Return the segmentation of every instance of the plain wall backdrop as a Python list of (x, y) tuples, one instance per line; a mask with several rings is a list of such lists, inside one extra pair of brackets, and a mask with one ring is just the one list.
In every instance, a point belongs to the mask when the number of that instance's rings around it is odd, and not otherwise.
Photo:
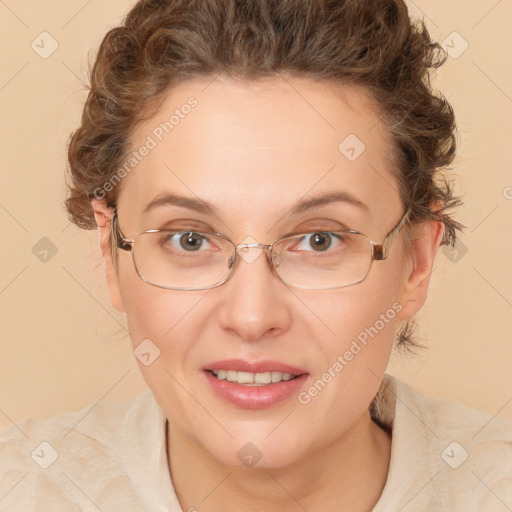
[[(68, 222), (64, 207), (67, 138), (77, 128), (86, 94), (87, 69), (106, 31), (119, 23), (134, 2), (123, 0), (45, 0), (7, 0), (0, 2), (1, 52), (0, 84), (2, 185), (0, 191), (1, 252), (0, 283), (0, 426), (29, 416), (48, 417), (64, 410), (76, 410), (101, 401), (126, 400), (148, 389), (139, 372), (126, 332), (124, 317), (111, 307), (100, 261), (96, 231), (84, 232)], [(418, 336), (429, 348), (416, 356), (394, 355), (388, 371), (426, 394), (451, 399), (512, 420), (512, 257), (512, 70), (509, 57), (512, 46), (512, 3), (508, 0), (410, 0), (411, 13), (425, 18), (434, 40), (443, 41), (451, 56), (434, 78), (434, 87), (442, 91), (456, 110), (459, 132), (458, 156), (448, 176), (458, 181), (456, 189), (465, 202), (456, 217), (467, 226), (455, 250), (441, 249), (436, 259), (427, 303), (418, 316)]]

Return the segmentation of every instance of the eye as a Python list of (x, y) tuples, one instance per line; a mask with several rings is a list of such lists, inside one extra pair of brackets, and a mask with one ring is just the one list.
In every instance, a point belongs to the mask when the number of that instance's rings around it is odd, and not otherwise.
[(320, 231), (305, 235), (295, 247), (294, 250), (303, 251), (325, 252), (333, 248), (337, 248), (343, 241), (343, 237), (332, 232)]
[(210, 244), (206, 236), (198, 232), (188, 231), (190, 232), (175, 232), (166, 234), (163, 238), (161, 242), (162, 245), (169, 245), (174, 249), (190, 252), (197, 252), (201, 250), (211, 249)]

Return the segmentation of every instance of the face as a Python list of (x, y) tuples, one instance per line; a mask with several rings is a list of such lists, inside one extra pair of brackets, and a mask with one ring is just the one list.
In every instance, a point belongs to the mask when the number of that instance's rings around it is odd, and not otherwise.
[[(186, 291), (168, 290), (152, 286), (137, 276), (130, 252), (119, 251), (117, 271), (106, 265), (113, 305), (126, 313), (134, 349), (147, 338), (158, 357), (147, 366), (139, 362), (142, 374), (170, 421), (173, 434), (225, 464), (240, 466), (239, 449), (261, 454), (260, 467), (286, 466), (346, 440), (368, 420), (368, 406), (378, 389), (388, 361), (397, 320), (405, 319), (421, 306), (422, 299), (414, 300), (412, 295), (425, 289), (412, 279), (414, 266), (399, 236), (386, 260), (374, 262), (365, 280), (352, 286), (326, 290), (298, 289), (283, 283), (272, 269), (266, 252), (238, 261), (234, 274), (221, 286), (207, 290)], [(118, 200), (119, 226), (128, 240), (148, 229), (174, 229), (222, 233), (238, 244), (250, 237), (261, 244), (270, 244), (279, 237), (294, 232), (338, 230), (344, 226), (360, 231), (379, 244), (404, 213), (392, 169), (391, 143), (372, 106), (370, 98), (360, 89), (343, 85), (336, 88), (303, 79), (276, 80), (250, 84), (218, 78), (213, 81), (188, 81), (170, 91), (157, 114), (136, 129), (131, 140), (133, 151), (147, 144), (149, 136), (154, 143), (123, 181)], [(251, 386), (218, 380), (209, 369), (262, 373), (275, 372), (277, 381), (287, 372), (299, 377), (263, 386)], [(330, 192), (343, 192), (356, 198), (363, 206), (347, 201), (332, 202), (291, 214), (295, 203)], [(169, 193), (209, 203), (214, 214), (163, 201), (147, 206)], [(182, 108), (192, 96), (197, 102), (193, 108)], [(175, 113), (172, 130), (164, 123)]]

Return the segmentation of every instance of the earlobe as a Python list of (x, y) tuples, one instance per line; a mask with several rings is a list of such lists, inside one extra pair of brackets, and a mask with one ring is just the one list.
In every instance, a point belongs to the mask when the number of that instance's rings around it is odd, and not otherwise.
[(420, 224), (411, 227), (411, 241), (410, 258), (405, 276), (404, 286), (401, 293), (400, 302), (403, 308), (397, 316), (397, 321), (406, 321), (419, 311), (425, 302), (427, 295), (430, 278), (433, 269), (434, 259), (443, 238), (444, 230), (444, 225), (438, 221), (425, 221)]
[(109, 291), (112, 304), (118, 311), (124, 312), (120, 290), (118, 275), (113, 262), (111, 251), (110, 232), (111, 234), (111, 223), (114, 213), (113, 209), (107, 206), (106, 202), (98, 199), (92, 199), (91, 202), (96, 222), (98, 228), (99, 242), (100, 249), (104, 265), (107, 284)]

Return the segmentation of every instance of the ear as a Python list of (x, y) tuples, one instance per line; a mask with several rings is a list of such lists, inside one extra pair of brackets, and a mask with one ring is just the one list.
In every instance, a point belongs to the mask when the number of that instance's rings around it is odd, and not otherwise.
[(114, 215), (113, 209), (107, 206), (105, 201), (92, 198), (91, 202), (98, 230), (99, 238), (99, 244), (104, 265), (107, 283), (109, 289), (111, 301), (114, 308), (120, 311), (124, 312), (121, 296), (118, 276), (112, 260), (110, 235), (111, 229), (111, 222)]
[(397, 321), (403, 321), (407, 320), (420, 310), (425, 302), (426, 298), (435, 256), (440, 246), (444, 232), (444, 226), (442, 222), (431, 220), (427, 220), (410, 226), (411, 244), (409, 259), (405, 275), (405, 281), (400, 298), (400, 302), (403, 308), (397, 316)]

